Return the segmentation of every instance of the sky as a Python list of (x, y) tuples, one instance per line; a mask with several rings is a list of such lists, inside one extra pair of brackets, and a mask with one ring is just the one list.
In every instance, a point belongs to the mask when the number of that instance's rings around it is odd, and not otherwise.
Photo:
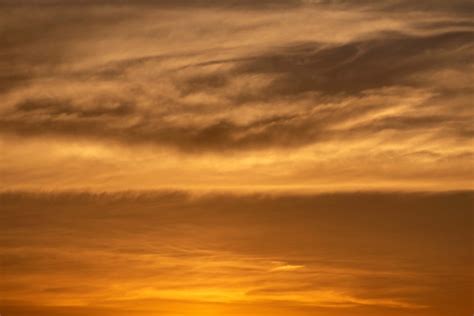
[(473, 144), (474, 4), (467, 0), (259, 0), (0, 0), (0, 293), (1, 315), (96, 316), (121, 315), (144, 316), (192, 315), (311, 316), (419, 316), (472, 315), (473, 309)]

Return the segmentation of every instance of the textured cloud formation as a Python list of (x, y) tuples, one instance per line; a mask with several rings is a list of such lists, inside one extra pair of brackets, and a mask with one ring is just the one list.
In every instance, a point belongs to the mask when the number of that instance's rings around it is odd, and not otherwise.
[(170, 315), (240, 315), (245, 314), (270, 315), (453, 315), (469, 313), (472, 293), (472, 193), (414, 194), (385, 193), (304, 195), (194, 195), (178, 192), (157, 193), (97, 194), (4, 194), (0, 196), (1, 207), (0, 236), (2, 257), (1, 308), (8, 315), (26, 315), (33, 312), (37, 315), (149, 315), (159, 313)]
[[(435, 1), (425, 2), (399, 1), (258, 1), (139, 1), (135, 2), (85, 1), (71, 3), (47, 1), (2, 1), (0, 46), (1, 144), (6, 153), (0, 164), (6, 185), (12, 188), (98, 187), (126, 189), (136, 173), (152, 174), (156, 182), (146, 180), (140, 188), (195, 185), (188, 180), (196, 175), (203, 181), (198, 185), (232, 186), (233, 173), (265, 175), (249, 181), (235, 178), (234, 182), (264, 186), (286, 184), (293, 186), (312, 186), (344, 179), (349, 187), (363, 175), (365, 184), (376, 187), (401, 185), (435, 187), (443, 180), (448, 188), (468, 188), (472, 151), (472, 53), (474, 28), (469, 16), (470, 1)], [(57, 165), (73, 165), (79, 175), (93, 168), (89, 178), (72, 182), (67, 172), (56, 173)], [(171, 181), (156, 159), (168, 165), (174, 164), (178, 178)], [(303, 176), (319, 173), (320, 183)], [(108, 174), (109, 180), (97, 180), (94, 175)], [(35, 152), (34, 162), (24, 155)], [(213, 164), (201, 165), (212, 156)], [(192, 159), (193, 168), (184, 162)], [(277, 170), (274, 179), (269, 170)]]

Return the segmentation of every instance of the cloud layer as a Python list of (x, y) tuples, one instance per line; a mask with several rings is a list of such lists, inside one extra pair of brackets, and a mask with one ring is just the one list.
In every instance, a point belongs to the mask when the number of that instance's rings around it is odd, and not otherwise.
[[(249, 1), (140, 1), (136, 2), (86, 1), (74, 4), (54, 1), (2, 2), (1, 68), (0, 83), (1, 104), (0, 133), (2, 147), (8, 154), (2, 158), (1, 167), (8, 188), (68, 188), (98, 186), (102, 189), (127, 189), (137, 172), (157, 175), (160, 181), (148, 183), (139, 188), (194, 185), (188, 179), (206, 168), (201, 185), (230, 186), (245, 180), (234, 178), (232, 172), (252, 174), (286, 173), (279, 180), (266, 176), (250, 181), (253, 186), (266, 186), (281, 183), (297, 186), (319, 185), (333, 181), (327, 174), (336, 175), (342, 186), (351, 186), (363, 173), (369, 186), (425, 186), (432, 188), (448, 176), (447, 189), (468, 188), (472, 141), (472, 69), (473, 25), (466, 13), (471, 4), (467, 1), (419, 3), (408, 1), (388, 1), (383, 3), (368, 1), (271, 1), (256, 3)], [(74, 165), (79, 175), (96, 165), (91, 177), (71, 183), (69, 171), (55, 172), (57, 165)], [(169, 181), (157, 160), (177, 166), (178, 181)], [(321, 177), (319, 183), (300, 177), (304, 174), (314, 174), (317, 169)], [(117, 180), (97, 180), (94, 175), (105, 174)], [(214, 167), (201, 165), (201, 161), (215, 161)], [(24, 156), (33, 151), (37, 158), (33, 161)], [(93, 161), (85, 154), (94, 148)], [(400, 176), (394, 183), (388, 174)], [(58, 147), (69, 154), (57, 154)], [(136, 171), (139, 160), (143, 167)]]

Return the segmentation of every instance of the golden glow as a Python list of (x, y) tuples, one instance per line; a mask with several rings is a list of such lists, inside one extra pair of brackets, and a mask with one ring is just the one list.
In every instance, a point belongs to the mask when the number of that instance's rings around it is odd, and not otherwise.
[[(81, 193), (3, 193), (0, 197), (3, 217), (10, 220), (2, 222), (2, 286), (3, 309), (13, 314), (23, 309), (32, 310), (38, 305), (40, 315), (63, 312), (96, 315), (129, 310), (134, 315), (151, 315), (164, 312), (193, 315), (199, 309), (205, 314), (240, 315), (244, 313), (302, 315), (339, 315), (354, 311), (367, 315), (377, 315), (391, 309), (398, 315), (433, 315), (433, 309), (451, 313), (468, 308), (472, 257), (470, 252), (472, 213), (469, 203), (472, 193), (356, 193), (307, 195), (282, 193), (266, 194), (191, 194), (176, 192), (131, 192), (101, 194)], [(438, 286), (448, 289), (456, 279), (456, 289), (440, 293)]]
[(472, 1), (346, 0), (147, 0), (125, 1), (103, 0), (0, 0), (0, 314), (8, 316), (183, 316), (271, 316), (447, 316), (472, 314), (472, 299), (473, 80)]

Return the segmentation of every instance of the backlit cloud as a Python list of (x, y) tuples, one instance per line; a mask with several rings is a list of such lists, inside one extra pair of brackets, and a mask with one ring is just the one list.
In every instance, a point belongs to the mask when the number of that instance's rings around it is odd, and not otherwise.
[[(346, 154), (339, 153), (338, 159), (385, 168), (386, 156), (395, 154), (401, 165), (397, 174), (410, 170), (427, 170), (416, 181), (429, 185), (444, 170), (453, 175), (451, 188), (467, 188), (467, 180), (456, 176), (464, 173), (472, 154), (472, 43), (473, 25), (463, 11), (470, 5), (463, 0), (447, 5), (441, 1), (430, 4), (430, 8), (406, 1), (389, 1), (384, 3), (343, 1), (308, 1), (222, 2), (206, 1), (190, 2), (142, 1), (132, 4), (124, 2), (88, 1), (73, 4), (51, 1), (23, 1), (20, 6), (4, 1), (2, 13), (4, 28), (1, 49), (2, 59), (0, 136), (11, 160), (5, 163), (8, 184), (22, 188), (20, 168), (25, 170), (22, 153), (42, 145), (40, 164), (27, 171), (35, 186), (35, 174), (45, 174), (53, 168), (51, 161), (63, 161), (62, 157), (52, 154), (57, 143), (67, 147), (74, 143), (110, 150), (114, 145), (117, 152), (110, 156), (95, 156), (99, 175), (101, 166), (115, 165), (132, 177), (136, 173), (133, 160), (117, 162), (115, 156), (126, 150), (147, 152), (141, 158), (165, 155), (178, 164), (189, 156), (207, 160), (206, 155), (212, 155), (218, 163), (206, 173), (215, 180), (231, 154), (234, 167), (244, 172), (248, 159), (272, 169), (279, 169), (277, 163), (290, 169), (284, 182), (302, 186), (307, 184), (296, 177), (302, 167), (309, 173), (317, 166), (323, 176), (338, 169), (328, 148), (346, 148)], [(104, 184), (91, 178), (74, 186), (83, 187), (98, 184), (103, 188), (127, 189), (127, 174), (112, 174), (109, 168), (106, 173), (118, 180)], [(269, 164), (268, 157), (277, 155), (284, 159), (290, 150), (292, 167), (282, 161)], [(87, 160), (70, 154), (78, 168), (90, 168)], [(141, 187), (156, 188), (165, 185), (184, 185), (161, 180)], [(382, 174), (366, 174), (376, 183), (392, 181)], [(265, 177), (251, 184), (265, 186), (274, 181)], [(144, 173), (160, 167), (144, 163)], [(54, 182), (70, 188), (65, 178)], [(184, 168), (179, 172), (188, 177), (192, 175)], [(354, 173), (345, 173), (346, 179), (353, 179)], [(222, 181), (216, 181), (216, 186), (228, 186)], [(36, 187), (49, 186), (43, 182), (38, 182)], [(370, 147), (371, 154), (361, 161)], [(413, 16), (406, 20), (406, 10)]]

